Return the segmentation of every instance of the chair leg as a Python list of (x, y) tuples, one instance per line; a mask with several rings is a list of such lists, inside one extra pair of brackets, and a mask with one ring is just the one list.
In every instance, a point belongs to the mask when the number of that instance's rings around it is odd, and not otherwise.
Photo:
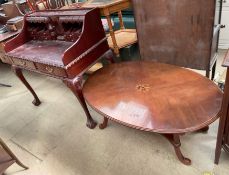
[(17, 76), (21, 81), (27, 88), (32, 94), (34, 98), (35, 99), (31, 102), (36, 106), (38, 106), (42, 103), (41, 102), (31, 86), (30, 85), (26, 80), (24, 76), (23, 75), (21, 68), (18, 67), (14, 65), (12, 65), (12, 69)]
[(82, 93), (82, 77), (77, 77), (73, 79), (65, 79), (62, 81), (66, 84), (67, 88), (68, 86), (77, 98), (83, 108), (87, 118), (87, 121), (86, 126), (91, 129), (95, 128), (95, 127), (97, 124), (93, 119), (90, 114), (87, 107), (85, 100)]
[(3, 141), (0, 137), (0, 144), (3, 148), (10, 156), (13, 160), (15, 160), (16, 163), (20, 166), (25, 169), (28, 169), (28, 167), (23, 164), (15, 155)]

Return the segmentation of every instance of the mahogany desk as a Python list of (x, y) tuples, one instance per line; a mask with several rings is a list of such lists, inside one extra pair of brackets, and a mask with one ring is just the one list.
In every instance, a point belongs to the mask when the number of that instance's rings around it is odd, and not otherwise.
[(41, 103), (41, 102), (37, 95), (23, 75), (22, 70), (27, 70), (50, 76), (62, 80), (71, 90), (77, 98), (83, 108), (86, 115), (87, 122), (86, 125), (91, 129), (95, 127), (96, 123), (90, 115), (83, 97), (81, 89), (83, 74), (103, 56), (111, 60), (113, 55), (109, 55), (110, 51), (100, 18), (100, 13), (98, 9), (75, 9), (73, 10), (54, 10), (40, 11), (25, 15), (23, 28), (19, 34), (14, 38), (6, 43), (4, 47), (6, 54), (0, 59), (5, 63), (12, 65), (12, 69), (18, 77), (31, 93), (34, 97), (33, 104), (38, 107)]
[(139, 61), (137, 62), (128, 62), (108, 65), (107, 67), (101, 69), (88, 78), (83, 88), (83, 94), (88, 104), (99, 113), (104, 116), (104, 121), (100, 126), (101, 129), (105, 128), (109, 119), (130, 127), (141, 130), (159, 133), (166, 137), (174, 147), (177, 156), (180, 161), (187, 165), (191, 165), (191, 160), (183, 156), (180, 149), (180, 135), (186, 133), (200, 130), (203, 131), (208, 131), (208, 126), (218, 118), (222, 100), (222, 92), (214, 83), (205, 77), (186, 69), (166, 64)]

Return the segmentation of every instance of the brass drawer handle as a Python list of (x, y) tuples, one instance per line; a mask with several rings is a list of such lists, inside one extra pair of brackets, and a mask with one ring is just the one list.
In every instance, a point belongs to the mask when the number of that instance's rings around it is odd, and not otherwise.
[(53, 73), (54, 69), (50, 67), (46, 66), (45, 68), (49, 73)]
[(25, 66), (26, 64), (26, 62), (22, 60), (19, 60), (19, 64), (22, 66)]

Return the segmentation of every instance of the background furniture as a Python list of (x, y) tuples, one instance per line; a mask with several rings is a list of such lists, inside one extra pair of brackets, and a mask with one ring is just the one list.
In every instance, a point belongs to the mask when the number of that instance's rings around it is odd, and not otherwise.
[(218, 165), (222, 147), (226, 152), (228, 152), (229, 154), (229, 69), (228, 71), (229, 65), (229, 49), (224, 60), (223, 66), (227, 67), (227, 72), (225, 84), (224, 90), (224, 94), (222, 106), (221, 110), (222, 114), (220, 118), (219, 126), (218, 131), (217, 141), (215, 153), (215, 163)]
[(229, 0), (223, 0), (222, 16), (222, 24), (223, 24), (227, 27), (220, 32), (219, 48), (224, 49), (228, 49), (229, 47)]
[[(171, 65), (165, 64), (140, 61), (134, 61), (108, 65), (101, 69), (88, 78), (83, 88), (83, 92), (85, 99), (90, 106), (99, 113), (104, 116), (104, 121), (100, 126), (101, 130), (106, 127), (108, 118), (126, 126), (141, 130), (159, 133), (166, 137), (174, 147), (177, 156), (180, 161), (187, 165), (191, 165), (191, 160), (183, 156), (180, 149), (180, 135), (189, 132), (201, 130), (205, 131), (208, 129), (208, 125), (215, 121), (219, 116), (218, 114), (220, 110), (223, 95), (219, 88), (210, 80), (197, 73), (186, 69)], [(102, 82), (101, 84), (97, 82)]]
[[(87, 127), (92, 128), (96, 127), (96, 123), (92, 118), (89, 113), (81, 91), (83, 73), (99, 60), (104, 54), (110, 51), (100, 18), (99, 9), (76, 9), (72, 10), (52, 10), (37, 12), (26, 15), (22, 31), (13, 39), (6, 43), (4, 48), (6, 52), (5, 56), (0, 59), (4, 62), (12, 65), (12, 69), (32, 94), (34, 98), (33, 104), (37, 106), (41, 103), (35, 92), (23, 76), (22, 69), (25, 69), (43, 74), (60, 79), (69, 87), (78, 99), (84, 110), (87, 117)], [(109, 55), (106, 56), (110, 58)]]
[[(135, 29), (125, 29), (122, 14), (122, 10), (125, 10), (131, 7), (131, 1), (129, 0), (90, 0), (83, 3), (82, 3), (81, 7), (86, 8), (99, 8), (100, 10), (101, 15), (106, 17), (108, 23), (109, 29), (108, 39), (108, 43), (110, 47), (114, 52), (118, 57), (119, 55), (119, 49), (120, 49), (133, 44), (137, 42), (137, 38), (136, 31)], [(118, 13), (120, 27), (118, 30), (114, 31), (113, 24), (112, 25), (111, 15), (117, 13)], [(63, 8), (74, 8), (78, 7), (78, 4), (72, 4), (69, 7), (67, 6)]]
[(197, 69), (206, 70), (206, 76), (210, 77), (210, 70), (212, 70), (212, 77), (214, 76), (217, 56), (218, 41), (219, 31), (221, 26), (220, 23), (222, 0), (172, 0), (165, 0), (161, 1), (157, 0), (132, 0), (133, 5), (138, 36), (141, 58), (166, 63)]
[(22, 163), (20, 161), (14, 154), (10, 149), (3, 141), (0, 137), (0, 175), (2, 175), (6, 169), (14, 163), (16, 162), (18, 165), (25, 169), (27, 169), (29, 168)]

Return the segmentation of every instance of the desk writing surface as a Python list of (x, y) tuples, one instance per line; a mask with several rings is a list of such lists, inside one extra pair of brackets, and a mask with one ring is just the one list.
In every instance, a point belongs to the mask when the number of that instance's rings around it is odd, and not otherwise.
[(32, 40), (17, 48), (9, 52), (8, 53), (9, 56), (14, 56), (12, 57), (20, 58), (28, 60), (31, 60), (42, 63), (51, 63), (54, 65), (60, 66), (64, 66), (62, 61), (62, 57), (65, 50), (70, 47), (73, 43), (73, 42), (60, 41), (54, 40), (48, 41), (36, 41)]

